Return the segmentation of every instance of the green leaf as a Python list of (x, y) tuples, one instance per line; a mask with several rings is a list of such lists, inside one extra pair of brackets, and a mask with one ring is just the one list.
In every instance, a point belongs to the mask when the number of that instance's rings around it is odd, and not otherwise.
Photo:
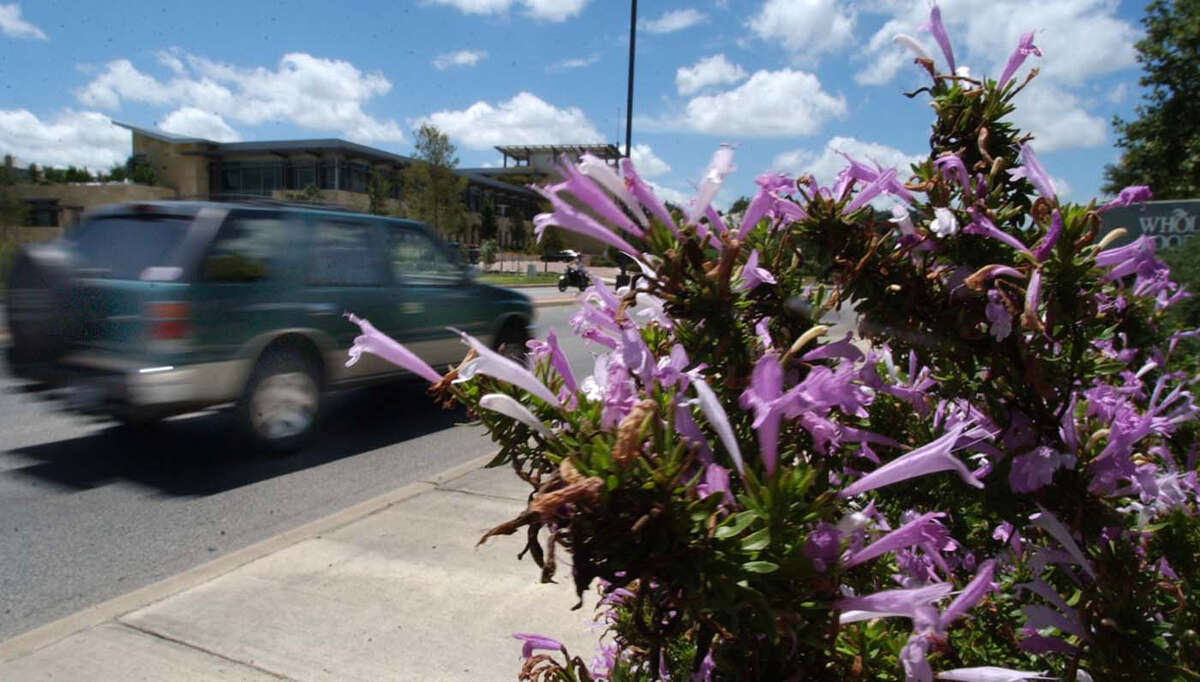
[(755, 573), (764, 574), (775, 572), (780, 567), (776, 564), (768, 561), (751, 561), (743, 564), (743, 568), (748, 571)]
[(752, 552), (761, 550), (767, 547), (770, 543), (770, 534), (769, 529), (763, 528), (751, 534), (742, 540), (741, 545), (743, 550)]
[(717, 539), (724, 539), (738, 535), (746, 528), (757, 518), (757, 513), (750, 511), (744, 511), (730, 517), (731, 523), (718, 527), (714, 534)]

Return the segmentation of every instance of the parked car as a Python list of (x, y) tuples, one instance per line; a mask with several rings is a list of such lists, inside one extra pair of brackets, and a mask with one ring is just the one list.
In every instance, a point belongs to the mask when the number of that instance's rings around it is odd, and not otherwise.
[(419, 222), (277, 203), (239, 204), (194, 202), (160, 202), (109, 206), (91, 213), (60, 242), (22, 249), (13, 265), (7, 294), (11, 344), (6, 353), (13, 373), (54, 392), (66, 409), (111, 416), (134, 426), (216, 405), (230, 404), (252, 442), (269, 450), (288, 451), (301, 447), (314, 432), (324, 389), (396, 379), (406, 374), (376, 357), (365, 354), (357, 364), (346, 368), (347, 351), (360, 331), (342, 315), (352, 311), (405, 344), (435, 368), (461, 360), (465, 348), (451, 327), (466, 331), (513, 355), (522, 355), (534, 314), (530, 299), (517, 292), (476, 282), (432, 230)]
[(580, 258), (581, 254), (574, 250), (564, 250), (543, 254), (541, 258), (542, 262), (571, 262)]

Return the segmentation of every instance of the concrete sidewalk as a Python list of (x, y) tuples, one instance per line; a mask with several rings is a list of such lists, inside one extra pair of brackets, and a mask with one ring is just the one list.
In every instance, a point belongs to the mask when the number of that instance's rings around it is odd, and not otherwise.
[(474, 544), (486, 529), (509, 519), (523, 508), (529, 488), (508, 469), (481, 470), (479, 460), (435, 479), (410, 486), (229, 555), (175, 577), (0, 643), (0, 680), (295, 680), (299, 681), (386, 680), (515, 680), (521, 666), (521, 643), (510, 636), (515, 632), (534, 632), (558, 638), (575, 654), (590, 659), (600, 632), (591, 622), (593, 599), (576, 612), (569, 565), (559, 564), (559, 584), (540, 584), (535, 563), (516, 559), (525, 535), (495, 538), (477, 549)]

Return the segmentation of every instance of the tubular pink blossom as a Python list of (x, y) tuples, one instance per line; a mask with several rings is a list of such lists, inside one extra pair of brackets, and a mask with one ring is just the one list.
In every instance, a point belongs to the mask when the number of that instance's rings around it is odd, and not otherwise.
[(522, 652), (522, 656), (527, 659), (530, 658), (534, 650), (539, 650), (562, 651), (564, 648), (562, 644), (556, 640), (542, 635), (523, 633), (515, 633), (511, 636), (524, 642)]
[(1042, 329), (1042, 324), (1038, 316), (1037, 311), (1040, 301), (1040, 294), (1042, 275), (1041, 267), (1032, 271), (1029, 283), (1027, 287), (1023, 313), (1023, 323), (1026, 329), (1037, 330)]
[(1118, 197), (1110, 201), (1103, 206), (1097, 209), (1097, 212), (1102, 213), (1115, 208), (1128, 206), (1134, 203), (1140, 203), (1152, 199), (1152, 193), (1149, 187), (1145, 186), (1129, 186), (1120, 191)]
[(1043, 262), (1048, 258), (1061, 235), (1063, 228), (1063, 222), (1061, 213), (1057, 208), (1052, 213), (1051, 226), (1042, 241), (1033, 252), (1035, 259), (1039, 262)]
[(1056, 678), (1046, 676), (1037, 672), (1020, 671), (992, 666), (984, 666), (980, 667), (959, 668), (941, 672), (937, 674), (936, 679), (958, 682), (1021, 682), (1025, 680), (1052, 680)]
[(622, 202), (640, 225), (646, 226), (645, 214), (637, 200), (629, 190), (624, 181), (605, 161), (589, 153), (584, 153), (581, 157), (578, 167), (581, 172), (603, 187)]
[(533, 220), (539, 241), (547, 226), (552, 225), (593, 238), (635, 257), (640, 253), (622, 238), (590, 216), (580, 211), (563, 200), (554, 192), (538, 187), (533, 188), (550, 202), (554, 212), (538, 214)]
[(899, 45), (906, 47), (913, 52), (917, 59), (924, 59), (932, 61), (932, 59), (923, 46), (913, 37), (905, 34), (898, 34), (893, 37), (893, 42)]
[(512, 397), (506, 394), (496, 393), (489, 393), (479, 399), (479, 406), (492, 411), (498, 412), (523, 423), (536, 431), (541, 435), (548, 439), (553, 437), (553, 433), (523, 405)]
[(1068, 529), (1058, 520), (1056, 516), (1039, 505), (1040, 512), (1029, 516), (1036, 526), (1041, 528), (1054, 537), (1094, 581), (1097, 576), (1089, 561), (1071, 535)]
[(989, 592), (993, 591), (994, 587), (992, 581), (996, 564), (995, 560), (988, 560), (980, 566), (975, 576), (943, 612), (939, 618), (939, 629), (943, 630), (964, 614), (984, 597)]
[(1029, 55), (1034, 55), (1041, 56), (1043, 52), (1033, 44), (1034, 31), (1030, 31), (1021, 36), (1018, 45), (1011, 54), (1007, 62), (1004, 70), (997, 84), (997, 88), (1002, 90), (1008, 81)]
[(1006, 171), (1015, 179), (1023, 178), (1028, 180), (1042, 197), (1052, 201), (1056, 199), (1056, 190), (1052, 180), (1040, 164), (1030, 144), (1023, 144), (1020, 148), (1020, 159), (1024, 165)]
[(569, 392), (573, 394), (577, 392), (578, 386), (568, 361), (567, 360), (564, 353), (558, 343), (555, 331), (552, 328), (547, 335), (546, 343), (549, 349), (550, 361), (551, 365), (559, 375), (563, 378), (565, 387)]
[(349, 321), (358, 325), (363, 333), (355, 338), (353, 344), (349, 350), (349, 360), (345, 363), (347, 367), (354, 365), (360, 358), (363, 352), (368, 352), (384, 359), (433, 383), (439, 382), (442, 377), (431, 367), (403, 345), (379, 331), (368, 321), (353, 314), (345, 315)]
[(692, 224), (697, 223), (708, 207), (728, 175), (734, 170), (733, 157), (733, 146), (723, 143), (714, 154), (707, 170), (689, 207), (688, 214), (688, 222)]
[(879, 538), (868, 546), (851, 555), (844, 564), (847, 568), (866, 562), (883, 554), (932, 541), (939, 540), (945, 536), (945, 529), (936, 519), (946, 517), (946, 514), (931, 512), (920, 516)]
[(948, 73), (952, 74), (956, 73), (954, 57), (949, 38), (941, 19), (940, 9), (935, 2), (931, 9), (929, 22), (926, 24), (926, 28), (931, 32), (942, 51), (949, 66)]
[(936, 583), (922, 587), (907, 589), (886, 590), (859, 597), (849, 597), (834, 602), (834, 608), (840, 612), (839, 623), (844, 624), (882, 617), (903, 617), (914, 618), (919, 607), (925, 607), (951, 593), (953, 586), (949, 583)]
[(583, 174), (565, 153), (557, 166), (565, 181), (549, 188), (557, 192), (565, 191), (571, 193), (599, 216), (636, 237), (644, 237), (644, 231), (622, 212), (605, 191), (587, 175)]
[(678, 236), (678, 231), (674, 220), (663, 204), (639, 176), (629, 158), (623, 158), (619, 161), (625, 185), (631, 193), (644, 208), (650, 212), (652, 216)]
[(962, 229), (964, 233), (991, 238), (1001, 242), (1022, 253), (1032, 255), (1027, 247), (1015, 237), (1001, 230), (984, 214), (971, 210), (972, 221)]
[(727, 415), (713, 391), (704, 380), (696, 376), (691, 380), (695, 387), (700, 408), (711, 425), (715, 430), (734, 463), (739, 475), (744, 474), (744, 466), (743, 459)]
[(485, 374), (524, 390), (551, 405), (560, 408), (561, 404), (551, 391), (529, 371), (516, 362), (494, 351), (474, 337), (460, 331), (458, 332), (465, 342), (476, 352), (477, 356), (460, 369), (456, 383), (469, 380), (477, 374)]
[(736, 288), (740, 291), (748, 291), (752, 290), (763, 283), (775, 284), (776, 281), (773, 275), (766, 269), (758, 266), (759, 255), (757, 250), (753, 250), (748, 257), (742, 269), (741, 276), (742, 283)]
[(838, 493), (839, 497), (850, 497), (875, 489), (913, 478), (943, 471), (952, 470), (957, 472), (964, 482), (977, 488), (983, 488), (984, 484), (976, 478), (963, 462), (951, 454), (952, 448), (966, 427), (959, 425), (941, 437), (896, 459), (864, 476)]

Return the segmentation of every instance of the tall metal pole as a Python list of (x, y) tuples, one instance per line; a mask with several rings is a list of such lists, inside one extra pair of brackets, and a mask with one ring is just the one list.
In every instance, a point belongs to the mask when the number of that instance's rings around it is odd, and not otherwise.
[(628, 80), (627, 103), (626, 110), (627, 114), (625, 144), (625, 156), (629, 157), (630, 153), (632, 120), (632, 115), (634, 80), (635, 49), (637, 11), (637, 0), (631, 0), (630, 42)]

